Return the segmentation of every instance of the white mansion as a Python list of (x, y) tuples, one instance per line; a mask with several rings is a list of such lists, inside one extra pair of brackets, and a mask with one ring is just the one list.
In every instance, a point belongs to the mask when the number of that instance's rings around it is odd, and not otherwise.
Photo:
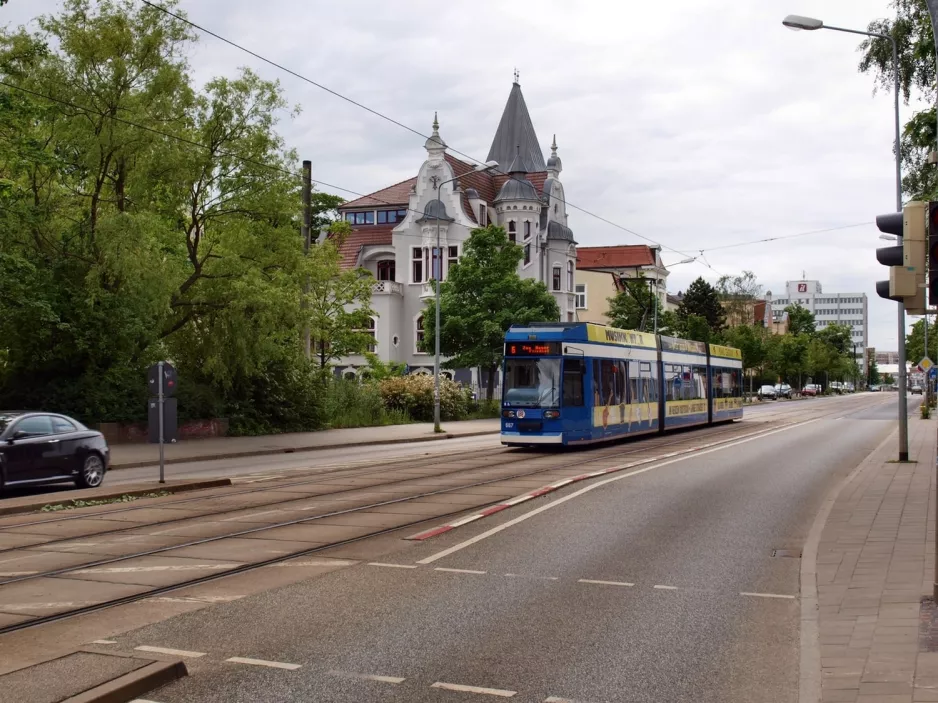
[[(415, 177), (344, 204), (339, 211), (354, 229), (341, 246), (345, 268), (363, 267), (375, 276), (372, 306), (378, 315), (372, 320), (376, 353), (382, 360), (406, 363), (410, 373), (432, 373), (434, 355), (418, 352), (418, 342), (423, 336), (423, 313), (426, 300), (436, 294), (432, 281), (438, 272), (444, 281), (451, 265), (457, 261), (472, 229), (492, 223), (500, 225), (525, 252), (518, 274), (544, 282), (557, 300), (563, 322), (576, 320), (575, 281), (576, 243), (568, 223), (555, 139), (546, 163), (516, 77), (486, 160), (499, 162), (492, 173), (475, 171), (474, 166), (449, 154), (434, 117), (433, 132), (425, 145), (427, 154)], [(337, 367), (340, 373), (355, 372), (367, 363), (362, 356), (344, 358)], [(478, 386), (475, 368), (446, 371), (458, 381)], [(440, 257), (436, 252), (437, 223), (440, 227)], [(443, 185), (437, 201), (437, 185)]]

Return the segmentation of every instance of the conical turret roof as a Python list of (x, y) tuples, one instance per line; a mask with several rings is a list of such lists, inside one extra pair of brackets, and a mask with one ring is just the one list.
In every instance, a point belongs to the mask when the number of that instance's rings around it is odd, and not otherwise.
[(496, 161), (504, 168), (516, 161), (516, 157), (520, 160), (521, 170), (531, 173), (546, 171), (546, 164), (519, 84), (516, 80), (512, 86), (511, 91), (486, 161)]

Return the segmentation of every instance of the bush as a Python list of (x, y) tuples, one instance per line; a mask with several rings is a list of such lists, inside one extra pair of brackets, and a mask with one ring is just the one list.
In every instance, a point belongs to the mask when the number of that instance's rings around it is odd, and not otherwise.
[[(404, 412), (415, 421), (433, 422), (434, 396), (434, 378), (428, 375), (413, 375), (382, 380), (379, 384), (380, 393), (386, 408), (390, 411)], [(468, 406), (469, 402), (467, 394), (459, 385), (444, 376), (440, 378), (440, 404), (442, 420), (455, 420), (464, 419), (468, 414)]]
[(389, 409), (385, 406), (378, 385), (374, 383), (362, 383), (357, 380), (340, 378), (329, 383), (324, 396), (324, 410), (329, 428), (344, 428), (376, 426), (412, 422), (406, 411), (397, 408)]

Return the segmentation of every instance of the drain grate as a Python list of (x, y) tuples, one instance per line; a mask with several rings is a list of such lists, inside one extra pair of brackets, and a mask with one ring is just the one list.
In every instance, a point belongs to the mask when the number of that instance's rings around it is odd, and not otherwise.
[(772, 557), (791, 558), (795, 558), (800, 559), (802, 555), (802, 551), (799, 549), (795, 550), (789, 549), (772, 549)]

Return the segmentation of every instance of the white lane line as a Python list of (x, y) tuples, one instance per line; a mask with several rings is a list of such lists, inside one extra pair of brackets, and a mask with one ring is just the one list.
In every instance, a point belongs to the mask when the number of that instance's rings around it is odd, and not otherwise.
[(266, 568), (301, 567), (310, 567), (331, 566), (340, 567), (353, 566), (359, 563), (358, 561), (342, 560), (324, 558), (322, 559), (310, 559), (298, 562), (282, 562), (273, 564), (269, 564)]
[(384, 683), (388, 683), (397, 685), (407, 680), (402, 677), (387, 676), (381, 675), (361, 674), (361, 673), (333, 670), (326, 673), (338, 677), (374, 681)]
[(243, 598), (243, 595), (230, 595), (226, 596), (214, 596), (182, 597), (156, 596), (144, 599), (149, 602), (189, 603), (204, 603), (209, 604), (231, 602)]
[[(628, 587), (634, 587), (635, 584), (630, 582), (623, 582), (604, 580), (582, 579), (578, 579), (579, 583), (600, 585), (604, 585)], [(567, 699), (558, 699), (558, 701)]]
[(435, 571), (455, 573), (470, 574), (483, 575), (487, 573), (486, 571), (452, 568), (438, 567), (434, 569)]
[(204, 657), (206, 653), (151, 646), (144, 646), (135, 647), (135, 650), (147, 652), (164, 654), (183, 657), (195, 658)]
[(417, 565), (408, 565), (388, 563), (375, 562), (371, 562), (367, 564), (369, 566), (384, 567), (388, 568), (417, 569)]
[(626, 472), (589, 485), (570, 494), (552, 501), (471, 538), (416, 562), (422, 565), (429, 564), (472, 545), (539, 514), (605, 485), (633, 477), (637, 475), (683, 461), (692, 460), (704, 455), (725, 450), (746, 443), (762, 439), (768, 436), (798, 428), (814, 421), (810, 420), (774, 430), (765, 432), (734, 442), (676, 457), (647, 467)]
[(433, 688), (463, 692), (490, 695), (507, 698), (515, 696), (517, 693), (516, 691), (488, 688), (440, 682), (435, 682), (430, 686)]
[(674, 586), (666, 585), (654, 585), (653, 587), (654, 589), (665, 590), (678, 590), (678, 587)]
[(147, 699), (134, 699), (129, 703), (156, 703), (158, 702), (154, 701)]
[(108, 645), (115, 644), (118, 642), (114, 640), (100, 639), (99, 640), (95, 640), (91, 643), (95, 644)]
[(40, 572), (36, 571), (19, 571), (17, 572), (0, 572), (0, 577), (14, 577), (34, 575)]
[(301, 665), (289, 663), (238, 657), (233, 657), (225, 660), (229, 662), (249, 665), (260, 666), (289, 670), (296, 670), (301, 668)]
[(769, 593), (747, 592), (740, 592), (740, 596), (757, 597), (765, 598), (784, 599), (794, 599), (797, 597), (793, 595), (779, 594)]
[(0, 609), (4, 612), (17, 611), (23, 611), (35, 609), (48, 609), (71, 608), (81, 607), (89, 605), (95, 605), (103, 601), (80, 601), (78, 602), (51, 602), (29, 603), (22, 603), (4, 604), (0, 605)]
[(510, 573), (506, 573), (504, 576), (514, 578), (524, 578), (542, 580), (559, 580), (559, 577), (543, 576), (523, 574)]
[(544, 703), (584, 703), (578, 700), (559, 697), (551, 696), (544, 700)]
[(232, 569), (243, 565), (239, 563), (221, 564), (170, 565), (130, 567), (108, 567), (85, 569), (71, 572), (77, 574), (108, 574), (150, 572), (179, 571), (202, 570), (213, 570)]

